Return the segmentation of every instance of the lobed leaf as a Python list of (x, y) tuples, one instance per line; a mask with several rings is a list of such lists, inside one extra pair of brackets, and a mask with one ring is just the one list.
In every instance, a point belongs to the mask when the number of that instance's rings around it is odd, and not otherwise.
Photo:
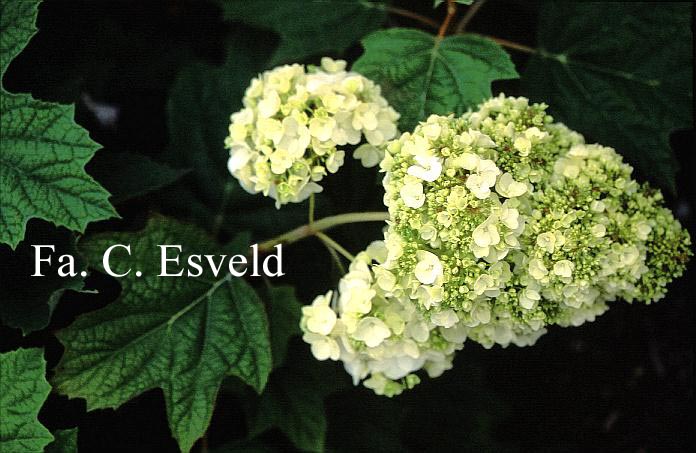
[[(272, 364), (267, 320), (262, 305), (252, 288), (243, 279), (215, 278), (208, 271), (203, 278), (160, 277), (160, 244), (181, 244), (184, 249), (180, 259), (183, 266), (190, 253), (217, 253), (215, 245), (200, 229), (155, 216), (141, 232), (101, 234), (86, 240), (80, 246), (88, 260), (101, 269), (103, 250), (114, 244), (131, 244), (132, 256), (112, 254), (112, 270), (121, 273), (132, 267), (130, 274), (121, 279), (122, 293), (118, 300), (104, 308), (80, 317), (69, 327), (59, 332), (57, 336), (65, 347), (65, 353), (56, 370), (54, 381), (57, 391), (72, 397), (86, 398), (88, 410), (110, 407), (114, 408), (150, 389), (161, 388), (164, 393), (170, 427), (183, 452), (188, 450), (205, 432), (209, 424), (218, 390), (225, 375), (236, 375), (259, 392), (264, 388)], [(142, 278), (135, 275), (136, 269), (142, 272)]]
[(442, 39), (415, 29), (395, 28), (375, 32), (363, 39), (364, 53), (351, 68), (380, 84), (384, 95), (390, 103), (401, 115), (400, 125), (403, 130), (411, 130), (417, 123), (431, 114), (460, 114), (491, 96), (491, 84), (494, 80), (518, 78), (517, 73), (509, 56), (499, 45), (489, 39), (474, 35), (449, 36)]
[(326, 429), (326, 417), (324, 411), (323, 396), (317, 390), (318, 381), (308, 378), (307, 373), (298, 373), (299, 370), (290, 371), (283, 369), (273, 374), (268, 390), (262, 395), (256, 415), (253, 419), (250, 435), (254, 436), (262, 433), (272, 427), (276, 426), (283, 431), (297, 448), (302, 451), (317, 452), (324, 452)]
[[(84, 166), (99, 146), (90, 139), (86, 131), (74, 122), (74, 107), (39, 101), (26, 94), (10, 94), (0, 87), (0, 218), (0, 243), (8, 244), (14, 249), (24, 236), (27, 222), (30, 218), (40, 218), (76, 231), (83, 231), (89, 222), (106, 219), (118, 215), (108, 201), (109, 194), (84, 171)], [(17, 55), (36, 31), (34, 24), (36, 18), (38, 1), (13, 1), (3, 0), (1, 4), (0, 78), (12, 59)]]
[(169, 145), (163, 157), (165, 161), (175, 167), (190, 168), (195, 196), (205, 205), (217, 212), (223, 204), (232, 204), (253, 198), (242, 190), (227, 169), (228, 151), (224, 147), (224, 140), (228, 133), (230, 115), (241, 108), (244, 91), (252, 78), (260, 71), (267, 60), (267, 51), (254, 46), (250, 36), (237, 33), (228, 43), (226, 60), (220, 68), (200, 61), (182, 69), (171, 89), (167, 105), (167, 124), (170, 136)]
[(0, 3), (0, 35), (0, 78), (3, 76), (10, 63), (23, 49), (37, 30), (35, 25), (36, 17), (38, 13), (38, 6), (41, 0), (26, 0), (22, 1), (2, 0)]
[(74, 122), (74, 107), (36, 101), (27, 95), (16, 95), (0, 91), (0, 109), (3, 113), (0, 121), (2, 150), (0, 157), (0, 242), (9, 244), (14, 249), (25, 235), (27, 221), (31, 218), (40, 218), (69, 229), (82, 232), (90, 222), (109, 218), (117, 215), (108, 200), (109, 194), (84, 171), (84, 166), (91, 158), (99, 147), (88, 135), (86, 131)]

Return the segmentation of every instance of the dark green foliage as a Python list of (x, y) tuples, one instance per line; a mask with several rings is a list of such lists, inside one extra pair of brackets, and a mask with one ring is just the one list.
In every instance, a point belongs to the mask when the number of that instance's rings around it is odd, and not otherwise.
[(269, 65), (273, 66), (283, 63), (294, 63), (312, 56), (322, 56), (327, 54), (340, 53), (356, 42), (363, 36), (379, 27), (386, 17), (384, 4), (380, 2), (353, 0), (331, 0), (300, 2), (296, 0), (264, 0), (250, 1), (218, 0), (223, 9), (225, 19), (232, 21), (245, 23), (263, 29), (269, 29), (280, 35), (280, 44), (273, 54)]
[(598, 4), (549, 2), (542, 7), (538, 35), (539, 52), (529, 63), (523, 81), (531, 98), (548, 103), (552, 114), (572, 128), (586, 134), (590, 139), (615, 148), (646, 177), (674, 193), (677, 165), (669, 144), (669, 133), (675, 129), (691, 127), (692, 123), (693, 87), (691, 13), (692, 5), (688, 3), (604, 3)]
[[(8, 244), (14, 249), (24, 237), (27, 221), (32, 218), (40, 218), (73, 230), (84, 231), (89, 222), (114, 217), (116, 213), (108, 200), (109, 194), (84, 171), (84, 166), (98, 148), (97, 144), (90, 139), (86, 131), (75, 123), (73, 107), (38, 101), (25, 94), (10, 94), (0, 85), (0, 109), (3, 113), (0, 122), (0, 141), (2, 148), (0, 159), (0, 243)], [(37, 1), (14, 2), (4, 0), (1, 4), (2, 14), (0, 45), (0, 78), (4, 74), (10, 62), (34, 34)]]
[(43, 357), (43, 349), (20, 349), (0, 354), (0, 421), (0, 452), (42, 452), (45, 446), (53, 440), (53, 436), (37, 419), (38, 412), (46, 399), (51, 389), (45, 377), (46, 363)]
[(386, 98), (401, 115), (400, 123), (402, 130), (410, 130), (419, 122), (431, 114), (460, 114), (491, 96), (491, 82), (495, 80), (517, 78), (517, 73), (507, 53), (499, 46), (488, 39), (474, 35), (452, 36), (441, 39), (415, 29), (390, 29), (376, 32), (363, 39), (364, 53), (353, 65), (353, 69), (380, 84)]

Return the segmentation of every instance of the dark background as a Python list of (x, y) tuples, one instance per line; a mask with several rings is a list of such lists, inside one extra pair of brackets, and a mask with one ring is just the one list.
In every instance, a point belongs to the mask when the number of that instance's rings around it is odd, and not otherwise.
[[(693, 381), (694, 273), (692, 264), (684, 277), (673, 283), (666, 299), (648, 306), (615, 302), (607, 314), (579, 328), (553, 328), (532, 348), (485, 349), (470, 342), (457, 356), (454, 369), (435, 380), (426, 379), (416, 389), (392, 400), (375, 396), (369, 390), (351, 387), (339, 364), (319, 364), (326, 386), (338, 390), (326, 399), (329, 449), (344, 451), (482, 451), (694, 451)], [(99, 179), (99, 156), (124, 150), (159, 159), (168, 145), (166, 102), (179, 70), (197, 60), (219, 65), (225, 58), (225, 38), (234, 34), (251, 34), (260, 52), (275, 45), (276, 35), (221, 21), (221, 12), (213, 3), (177, 0), (128, 2), (46, 0), (39, 9), (38, 33), (9, 69), (3, 81), (7, 90), (29, 92), (39, 99), (77, 103), (76, 118), (104, 148), (87, 168)], [(84, 401), (51, 395), (39, 418), (51, 429), (79, 426), (80, 451), (178, 451), (168, 430), (161, 391), (151, 391), (114, 410), (101, 410), (86, 414)], [(47, 345), (49, 369), (56, 364), (63, 350), (51, 332), (70, 324), (78, 314), (101, 307), (118, 296), (118, 284), (97, 274), (86, 282), (101, 295), (65, 294), (48, 328), (23, 338), (17, 330), (0, 328), (0, 349)], [(346, 160), (346, 167), (330, 181), (319, 206), (320, 215), (358, 210), (382, 210), (378, 175)], [(309, 240), (287, 248), (287, 283), (295, 284), (303, 304), (330, 288), (339, 275), (319, 243)], [(498, 1), (481, 9), (468, 28), (534, 46), (537, 6), (534, 2)], [(180, 207), (177, 189), (189, 183), (186, 176), (173, 187), (117, 206), (124, 220), (96, 225), (89, 231), (138, 228), (150, 212), (161, 212), (197, 222), (196, 214)], [(682, 169), (678, 176), (678, 196), (669, 198), (669, 205), (692, 234), (696, 236), (693, 171), (694, 130), (675, 132), (671, 140)], [(236, 391), (221, 392), (208, 437), (211, 450), (246, 435), (245, 402)], [(304, 205), (299, 217), (289, 210), (282, 226), (272, 211), (258, 211), (257, 218), (238, 221), (254, 231), (255, 240), (303, 223)], [(378, 226), (338, 229), (334, 237), (355, 252), (380, 235)], [(432, 10), (430, 1), (395, 3), (440, 20), (444, 9)], [(292, 446), (278, 430), (263, 434), (263, 441), (289, 451)], [(494, 85), (494, 92), (524, 95), (517, 80)], [(92, 100), (116, 110), (112, 121), (98, 120)], [(307, 361), (307, 348), (296, 338), (291, 351), (299, 364)], [(408, 19), (391, 16), (389, 25), (419, 26)], [(358, 43), (343, 55), (351, 62), (362, 52)], [(512, 52), (520, 74), (528, 56)], [(32, 220), (29, 229), (39, 236), (43, 222)], [(246, 208), (232, 205), (231, 215)]]

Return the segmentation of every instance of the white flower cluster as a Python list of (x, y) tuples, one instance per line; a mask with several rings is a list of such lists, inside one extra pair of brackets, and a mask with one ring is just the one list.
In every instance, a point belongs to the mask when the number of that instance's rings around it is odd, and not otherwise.
[(367, 142), (357, 148), (353, 155), (368, 167), (377, 165), (383, 156), (382, 145), (396, 136), (398, 115), (380, 94), (380, 87), (361, 75), (345, 70), (346, 62), (323, 57), (321, 68), (311, 67), (307, 70), (299, 64), (282, 66), (266, 72), (251, 81), (243, 99), (244, 109), (231, 115), (231, 122), (225, 144), (230, 150), (228, 169), (246, 191), (253, 193), (261, 193), (276, 200), (276, 208), (289, 202), (301, 202), (314, 193), (320, 192), (322, 188), (318, 183), (329, 173), (335, 173), (343, 165), (345, 152), (341, 147), (360, 144), (364, 136)]
[[(451, 361), (451, 355), (468, 338), (485, 346), (533, 345), (548, 325), (577, 326), (607, 311), (609, 301), (620, 299), (650, 302), (663, 297), (667, 283), (681, 274), (690, 255), (690, 237), (663, 205), (660, 193), (631, 179), (632, 170), (611, 147), (585, 144), (583, 137), (547, 116), (544, 105), (529, 105), (527, 99), (499, 96), (459, 118), (434, 116), (387, 145), (383, 161), (385, 200), (390, 216), (382, 250), (376, 255), (361, 254), (339, 287), (339, 305), (330, 331), (319, 332), (310, 327), (311, 311), (306, 312), (303, 327), (317, 357), (341, 359), (356, 380), (371, 376), (365, 383), (380, 393), (397, 393), (416, 382), (402, 380), (421, 367), (445, 370)], [(425, 345), (411, 334), (413, 323), (429, 334)], [(406, 340), (419, 345), (418, 355), (408, 356)], [(320, 350), (319, 341), (331, 343), (331, 354)], [(444, 355), (431, 360), (433, 351), (444, 351)], [(321, 303), (331, 312), (327, 299)]]
[(311, 306), (304, 306), (301, 326), (304, 332), (303, 339), (311, 345), (312, 354), (319, 360), (341, 360), (356, 384), (363, 380), (365, 386), (373, 389), (376, 393), (390, 396), (398, 394), (405, 388), (411, 388), (420, 381), (414, 372), (424, 368), (430, 377), (438, 376), (451, 367), (454, 352), (462, 348), (466, 335), (462, 325), (454, 326), (453, 313), (440, 313), (427, 319), (397, 284), (395, 275), (378, 265), (386, 258), (387, 251), (383, 242), (377, 240), (365, 251), (360, 253), (352, 263), (349, 271), (340, 281), (337, 294), (331, 291), (316, 298)]
[[(688, 234), (662, 205), (660, 194), (631, 180), (631, 169), (612, 148), (585, 144), (582, 136), (551, 120), (543, 105), (529, 105), (527, 99), (500, 96), (483, 103), (478, 110), (460, 118), (435, 116), (389, 144), (383, 164), (385, 197), (391, 219), (386, 241), (389, 252), (384, 268), (391, 270), (419, 308), (432, 315), (453, 310), (468, 330), (468, 337), (484, 345), (533, 344), (549, 324), (578, 325), (603, 313), (614, 299), (653, 301), (664, 295), (664, 284), (683, 271), (689, 243)], [(667, 236), (680, 238), (677, 242), (665, 248)]]

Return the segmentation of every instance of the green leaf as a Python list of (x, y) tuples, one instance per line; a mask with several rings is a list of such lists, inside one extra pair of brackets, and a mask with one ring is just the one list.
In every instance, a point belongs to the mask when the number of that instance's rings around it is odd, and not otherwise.
[(531, 98), (549, 103), (554, 117), (602, 144), (615, 147), (640, 171), (659, 185), (674, 191), (677, 165), (669, 145), (669, 134), (673, 129), (692, 126), (693, 80), (692, 57), (691, 4), (602, 3), (595, 4), (550, 2), (541, 7), (538, 41), (541, 50), (529, 63), (523, 82)]
[[(82, 232), (89, 222), (114, 217), (116, 213), (108, 201), (109, 194), (84, 172), (84, 166), (99, 146), (89, 138), (85, 130), (74, 122), (74, 107), (36, 101), (32, 96), (11, 94), (0, 88), (0, 238), (0, 243), (7, 243), (14, 249), (24, 236), (27, 222), (31, 218), (41, 218), (60, 226)], [(3, 0), (0, 4), (1, 11), (0, 78), (4, 73), (9, 63), (26, 44), (36, 30), (34, 25), (38, 1), (13, 1)]]
[(282, 286), (274, 287), (268, 286), (268, 301), (267, 308), (270, 327), (272, 352), (274, 367), (282, 365), (285, 360), (289, 341), (291, 337), (302, 334), (299, 325), (302, 305), (299, 302), (296, 297), (294, 288), (289, 286)]
[(116, 204), (150, 193), (171, 184), (189, 172), (189, 169), (183, 169), (173, 168), (168, 165), (154, 161), (146, 156), (134, 153), (100, 150), (87, 166), (88, 171), (112, 194), (112, 201)]
[[(0, 245), (0, 262), (11, 264), (0, 267), (0, 320), (7, 326), (21, 329), (24, 335), (45, 328), (49, 323), (53, 311), (66, 290), (80, 291), (83, 287), (83, 278), (79, 273), (86, 269), (86, 264), (77, 251), (75, 235), (62, 228), (56, 228), (46, 222), (35, 220), (28, 224), (26, 238), (13, 253), (8, 246)], [(56, 251), (41, 249), (42, 256), (51, 256), (51, 266), (44, 263), (41, 268), (43, 277), (31, 277), (35, 270), (35, 250), (33, 245), (53, 245)], [(75, 271), (77, 275), (73, 277), (59, 277), (57, 271), (63, 264), (58, 262), (59, 257), (67, 253), (75, 258)]]
[(71, 428), (73, 429), (57, 430), (54, 432), (55, 440), (47, 446), (45, 453), (78, 453), (78, 447), (77, 439), (78, 433), (78, 428)]
[(43, 357), (43, 349), (20, 349), (0, 354), (0, 451), (7, 452), (27, 453), (32, 452), (43, 452), (45, 446), (53, 440), (51, 433), (38, 421), (37, 417), (40, 409), (50, 392), (51, 388), (45, 378), (46, 368), (46, 363)]
[(270, 62), (272, 66), (282, 63), (297, 62), (312, 56), (341, 53), (366, 34), (380, 27), (386, 18), (385, 8), (383, 4), (357, 0), (324, 0), (318, 1), (278, 0), (263, 0), (249, 1), (221, 0), (225, 19), (244, 23), (266, 29), (274, 30), (280, 37), (280, 43)]
[(38, 6), (41, 0), (26, 0), (22, 1), (2, 0), (0, 4), (0, 78), (3, 76), (10, 63), (22, 50), (36, 32), (35, 22), (38, 11)]
[[(119, 274), (133, 268), (128, 276), (120, 279), (122, 293), (118, 300), (104, 308), (80, 317), (70, 326), (57, 334), (66, 351), (56, 370), (54, 381), (57, 390), (67, 396), (86, 398), (88, 410), (118, 406), (150, 389), (161, 388), (164, 393), (170, 428), (183, 451), (188, 451), (196, 440), (204, 434), (210, 421), (219, 386), (226, 375), (236, 375), (260, 392), (265, 386), (272, 362), (267, 322), (263, 307), (252, 288), (243, 279), (233, 279), (223, 268), (224, 278), (216, 277), (209, 271), (201, 277), (160, 277), (160, 244), (181, 245), (184, 249), (179, 261), (184, 266), (190, 254), (217, 254), (216, 246), (200, 229), (155, 216), (141, 232), (101, 234), (88, 239), (79, 245), (91, 263), (101, 266), (103, 251), (113, 244), (131, 244), (132, 257), (121, 249), (111, 255), (111, 268)], [(135, 275), (137, 270), (142, 271), (142, 278)], [(168, 272), (175, 272), (173, 265)]]
[(108, 201), (109, 193), (96, 183), (84, 170), (84, 166), (100, 146), (89, 138), (87, 132), (74, 122), (74, 107), (42, 102), (33, 99), (27, 95), (15, 95), (0, 91), (0, 108), (2, 112), (0, 140), (2, 144), (0, 163), (0, 241), (15, 248), (24, 236), (27, 222), (31, 218), (40, 218), (82, 233), (88, 223), (116, 216), (116, 212)]
[(495, 80), (518, 78), (517, 73), (508, 55), (500, 46), (489, 39), (474, 35), (449, 36), (442, 39), (415, 29), (394, 28), (375, 32), (363, 39), (364, 53), (351, 68), (380, 84), (384, 95), (394, 108), (401, 113), (400, 125), (403, 130), (409, 130), (430, 114), (460, 114), (491, 96), (491, 82)]

